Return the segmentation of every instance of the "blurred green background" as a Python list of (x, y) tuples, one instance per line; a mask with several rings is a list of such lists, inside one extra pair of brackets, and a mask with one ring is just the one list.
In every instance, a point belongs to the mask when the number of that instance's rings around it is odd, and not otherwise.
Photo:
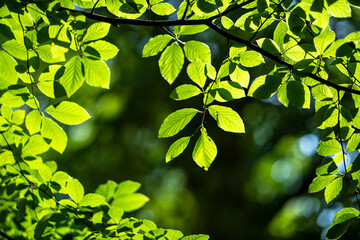
[[(111, 90), (100, 90), (84, 85), (72, 99), (87, 109), (93, 118), (82, 125), (70, 127), (63, 126), (69, 132), (69, 144), (63, 156), (51, 151), (45, 159), (56, 159), (60, 169), (79, 179), (85, 186), (87, 192), (94, 191), (97, 185), (104, 183), (108, 180), (120, 181), (130, 179), (143, 183), (140, 191), (150, 197), (151, 201), (142, 209), (130, 215), (155, 221), (159, 227), (183, 230), (184, 234), (197, 233), (207, 233), (214, 239), (321, 239), (337, 211), (344, 206), (354, 206), (351, 194), (326, 205), (322, 193), (309, 195), (307, 189), (315, 175), (315, 169), (322, 160), (315, 153), (319, 132), (313, 128), (312, 119), (313, 111), (296, 109), (292, 107), (286, 108), (278, 103), (275, 97), (265, 101), (248, 98), (235, 101), (228, 104), (242, 116), (246, 126), (246, 134), (234, 134), (221, 131), (211, 117), (207, 117), (205, 125), (218, 148), (218, 156), (207, 173), (192, 162), (191, 151), (195, 143), (194, 138), (185, 153), (166, 165), (165, 156), (168, 146), (178, 138), (158, 139), (157, 132), (164, 118), (173, 111), (186, 107), (202, 108), (202, 98), (198, 97), (182, 102), (173, 101), (168, 96), (177, 85), (190, 82), (184, 69), (172, 87), (161, 77), (157, 64), (158, 57), (141, 58), (142, 48), (149, 38), (159, 34), (166, 34), (165, 29), (124, 26), (112, 29), (108, 37), (120, 50), (116, 58), (108, 62), (112, 72)], [(203, 41), (209, 45), (212, 51), (213, 65), (218, 69), (226, 54), (226, 39), (219, 37), (210, 29), (195, 37), (191, 35), (180, 39), (184, 41), (195, 39)], [(331, 27), (340, 38), (359, 29), (360, 23), (359, 12), (354, 12), (353, 19), (331, 20)], [(251, 78), (268, 73), (272, 66), (266, 58), (267, 64), (250, 70)], [(196, 117), (180, 135), (192, 134), (202, 119)], [(359, 236), (356, 226), (349, 230), (343, 239), (355, 238)], [(272, 37), (274, 25), (265, 32), (260, 32), (259, 37)], [(243, 38), (248, 39), (250, 35), (239, 33)]]

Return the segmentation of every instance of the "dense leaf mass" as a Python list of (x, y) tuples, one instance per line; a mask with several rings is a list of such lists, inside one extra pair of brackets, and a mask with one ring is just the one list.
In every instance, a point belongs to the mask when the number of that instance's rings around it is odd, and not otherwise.
[[(343, 183), (350, 181), (353, 194), (358, 195), (360, 158), (348, 159), (348, 152), (360, 150), (360, 112), (359, 52), (360, 32), (354, 32), (344, 37), (336, 35), (330, 27), (330, 18), (350, 18), (354, 9), (360, 7), (357, 0), (241, 0), (235, 1), (185, 0), (178, 6), (177, 1), (145, 0), (50, 0), (2, 0), (0, 4), (1, 47), (0, 52), (0, 211), (2, 218), (0, 222), (0, 235), (7, 239), (167, 239), (172, 240), (209, 239), (207, 235), (193, 235), (185, 237), (180, 231), (158, 228), (153, 221), (124, 217), (124, 213), (132, 212), (144, 206), (150, 199), (137, 191), (141, 187), (138, 182), (127, 181), (118, 183), (111, 181), (101, 185), (92, 193), (87, 193), (79, 180), (58, 169), (56, 163), (45, 159), (50, 148), (61, 154), (66, 150), (68, 137), (63, 125), (78, 125), (90, 119), (90, 114), (74, 100), (79, 89), (85, 84), (95, 87), (107, 89), (111, 86), (110, 60), (117, 56), (119, 50), (116, 42), (107, 38), (110, 30), (119, 31), (118, 26), (125, 25), (163, 27), (164, 32), (149, 39), (142, 50), (142, 57), (158, 57), (159, 72), (169, 84), (186, 81), (173, 89), (170, 97), (177, 102), (198, 97), (200, 106), (183, 108), (168, 115), (160, 126), (158, 138), (178, 136), (169, 149), (164, 159), (169, 162), (191, 147), (193, 161), (207, 171), (219, 152), (207, 129), (208, 119), (212, 117), (220, 129), (234, 133), (245, 133), (245, 126), (241, 116), (233, 109), (225, 105), (234, 100), (248, 97), (276, 101), (285, 106), (314, 110), (314, 126), (323, 130), (316, 152), (325, 158), (309, 188), (310, 193), (323, 191), (326, 203), (333, 201), (343, 192)], [(344, 208), (338, 212), (326, 234), (326, 239), (339, 239), (359, 216), (359, 211), (354, 208)], [(212, 31), (227, 39), (226, 56), (218, 67), (212, 64), (215, 49), (201, 40), (206, 31)], [(248, 71), (267, 64), (267, 72), (254, 76)], [(271, 36), (260, 37), (263, 31), (273, 29)], [(189, 130), (193, 133), (180, 136)], [(242, 37), (242, 33), (252, 37)]]

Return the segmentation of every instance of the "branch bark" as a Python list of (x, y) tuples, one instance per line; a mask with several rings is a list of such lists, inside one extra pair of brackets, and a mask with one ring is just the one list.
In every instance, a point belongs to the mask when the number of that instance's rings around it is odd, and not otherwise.
[(322, 78), (312, 73), (301, 72), (293, 67), (295, 66), (291, 64), (254, 44), (250, 40), (246, 40), (231, 34), (217, 26), (213, 24), (213, 20), (217, 19), (226, 14), (230, 13), (255, 1), (256, 0), (249, 0), (243, 2), (240, 4), (228, 9), (223, 12), (208, 18), (204, 19), (189, 20), (185, 19), (175, 20), (150, 20), (134, 19), (112, 18), (107, 17), (89, 12), (75, 10), (63, 8), (58, 9), (61, 10), (66, 10), (71, 12), (80, 13), (90, 19), (102, 22), (106, 22), (116, 26), (121, 25), (153, 26), (163, 27), (170, 26), (193, 25), (205, 25), (212, 29), (219, 34), (228, 39), (245, 45), (255, 51), (263, 55), (276, 62), (285, 66), (294, 73), (307, 76), (319, 82), (335, 89), (355, 94), (360, 96), (360, 91), (358, 90), (341, 86)]

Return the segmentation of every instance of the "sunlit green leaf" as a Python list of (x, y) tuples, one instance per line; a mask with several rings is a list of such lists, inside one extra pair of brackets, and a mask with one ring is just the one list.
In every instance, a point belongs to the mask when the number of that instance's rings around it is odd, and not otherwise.
[(110, 83), (110, 70), (106, 63), (104, 61), (98, 60), (93, 60), (86, 58), (82, 58), (81, 60), (83, 64), (85, 73), (85, 81), (90, 85), (95, 87), (99, 87), (107, 89), (109, 89)]
[(87, 42), (97, 40), (105, 37), (108, 33), (111, 25), (108, 23), (100, 22), (99, 22), (92, 24), (86, 31), (86, 32), (82, 40), (83, 42)]
[(341, 210), (336, 214), (332, 224), (327, 231), (325, 237), (328, 240), (332, 240), (339, 239), (346, 231), (350, 225), (354, 220), (358, 219), (359, 213), (358, 209), (352, 208), (345, 208)]
[(187, 147), (190, 140), (190, 137), (183, 137), (174, 142), (169, 148), (166, 154), (166, 162), (169, 162), (174, 158), (180, 155), (186, 148)]
[(173, 38), (169, 35), (159, 35), (155, 37), (150, 39), (149, 40), (145, 45), (142, 52), (142, 57), (143, 57), (155, 56), (156, 55), (163, 50), (172, 39)]
[(209, 137), (205, 128), (201, 128), (201, 132), (200, 136), (197, 141), (192, 154), (193, 159), (199, 166), (203, 168), (207, 171), (210, 166), (214, 160), (217, 154), (217, 148), (213, 140)]
[(318, 53), (321, 55), (325, 52), (326, 48), (333, 42), (335, 41), (335, 33), (328, 28), (325, 28), (319, 35), (314, 38), (314, 44)]
[(260, 53), (253, 51), (246, 51), (240, 55), (240, 62), (242, 66), (249, 67), (254, 67), (260, 65), (260, 64), (265, 62), (263, 58)]
[(337, 197), (342, 189), (343, 183), (343, 179), (344, 178), (340, 177), (332, 181), (325, 189), (325, 194), (324, 192), (326, 202), (328, 203), (334, 199), (336, 197)]
[(50, 146), (46, 143), (42, 136), (41, 136), (37, 134), (32, 136), (31, 136), (27, 142), (25, 144), (22, 150), (22, 155), (23, 157), (30, 156), (35, 156), (44, 153), (49, 150)]
[(192, 40), (185, 43), (184, 50), (186, 58), (190, 61), (193, 61), (197, 59), (201, 60), (202, 62), (210, 64), (211, 62), (211, 55), (210, 48), (205, 44), (201, 42)]
[(174, 42), (164, 50), (164, 51), (161, 55), (159, 62), (160, 71), (162, 75), (169, 83), (170, 84), (172, 84), (178, 76), (183, 66), (184, 60), (184, 55), (182, 50), (178, 43)]
[(125, 212), (131, 212), (136, 210), (144, 206), (149, 200), (149, 198), (142, 194), (138, 193), (135, 193), (133, 194), (121, 196), (117, 198), (112, 202), (111, 206), (115, 206), (120, 208)]
[(313, 193), (318, 192), (326, 188), (336, 177), (336, 175), (323, 175), (315, 177), (309, 187), (309, 193)]
[(76, 103), (73, 102), (63, 101), (56, 106), (52, 105), (51, 105), (47, 108), (44, 110), (48, 113), (58, 121), (68, 125), (76, 125), (81, 123), (89, 119), (90, 117), (86, 110)]
[(105, 197), (101, 195), (94, 193), (88, 193), (90, 194), (86, 194), (82, 200), (79, 203), (80, 206), (85, 206), (93, 207), (91, 208), (97, 207), (103, 204), (105, 204)]
[(170, 137), (175, 135), (183, 129), (194, 117), (199, 111), (197, 109), (191, 108), (185, 108), (176, 111), (167, 116), (166, 118), (161, 125), (159, 130), (158, 137), (161, 138), (166, 137)]
[(212, 117), (216, 120), (219, 127), (226, 131), (238, 133), (244, 133), (245, 131), (245, 127), (243, 122), (241, 118), (238, 114), (238, 113), (228, 107), (216, 105), (211, 105), (208, 109)]
[(182, 85), (181, 85), (176, 88), (171, 92), (170, 97), (175, 100), (184, 100), (198, 95), (201, 94), (201, 90), (197, 87), (193, 85), (189, 84), (184, 84)]
[(169, 15), (176, 11), (176, 9), (170, 4), (165, 2), (161, 2), (161, 3), (156, 4), (151, 7), (151, 10), (158, 15), (165, 16)]
[(189, 64), (187, 68), (187, 73), (191, 80), (196, 83), (196, 84), (202, 88), (203, 88), (206, 82), (205, 65), (203, 62), (197, 59), (196, 59)]
[(345, 0), (326, 0), (325, 3), (326, 3), (328, 12), (333, 16), (338, 18), (351, 17), (351, 10), (349, 5), (347, 1)]
[(14, 39), (7, 41), (6, 42), (2, 44), (2, 48), (5, 50), (14, 57), (21, 60), (26, 61), (28, 57), (27, 52), (27, 50), (24, 44)]
[(80, 58), (76, 56), (72, 58), (64, 65), (65, 69), (64, 73), (60, 79), (60, 83), (65, 89), (68, 96), (69, 97), (73, 95), (82, 85), (84, 81), (84, 75), (82, 62)]
[(341, 152), (342, 150), (340, 143), (336, 140), (335, 139), (331, 139), (326, 141), (321, 141), (318, 146), (317, 149), (317, 151), (320, 155), (325, 156), (330, 156), (337, 153)]
[(79, 203), (83, 200), (84, 196), (84, 189), (81, 183), (76, 179), (69, 179), (67, 182), (66, 188), (67, 192), (72, 199), (73, 199), (75, 203)]
[(68, 138), (67, 137), (66, 133), (64, 131), (59, 125), (49, 118), (45, 117), (43, 117), (43, 119), (41, 127), (41, 134), (43, 137), (51, 140), (50, 147), (60, 153), (63, 153), (66, 147)]
[(118, 51), (119, 51), (117, 47), (111, 43), (108, 42), (103, 40), (97, 40), (99, 41), (90, 42), (89, 44), (85, 45), (84, 54), (85, 56), (99, 59), (104, 60), (112, 59), (113, 58), (117, 55)]

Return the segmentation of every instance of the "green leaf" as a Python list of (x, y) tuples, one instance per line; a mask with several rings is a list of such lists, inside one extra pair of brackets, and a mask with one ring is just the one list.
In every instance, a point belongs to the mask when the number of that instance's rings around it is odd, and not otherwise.
[(0, 89), (6, 89), (8, 86), (16, 84), (18, 81), (18, 76), (15, 70), (15, 66), (17, 65), (16, 61), (8, 54), (4, 51), (0, 49)]
[(277, 44), (276, 42), (269, 38), (263, 38), (256, 40), (256, 41), (260, 48), (261, 48), (275, 55), (280, 55), (278, 54), (282, 51), (281, 50)]
[(205, 63), (204, 63), (200, 60), (197, 59), (193, 61), (188, 65), (187, 72), (188, 76), (190, 77), (193, 82), (194, 82), (202, 88), (204, 87), (207, 78), (205, 72)]
[(235, 82), (239, 83), (242, 87), (247, 88), (249, 84), (250, 80), (250, 75), (248, 71), (243, 67), (240, 65), (234, 63), (230, 63), (229, 69), (230, 75), (230, 79)]
[(240, 57), (239, 56), (244, 53), (245, 53), (247, 49), (246, 45), (242, 44), (234, 44), (230, 47), (229, 54), (230, 58)]
[(158, 15), (162, 16), (166, 16), (171, 14), (175, 12), (177, 10), (170, 4), (165, 2), (161, 2), (161, 3), (156, 4), (151, 7), (151, 10)]
[(253, 51), (246, 51), (240, 55), (240, 63), (242, 66), (249, 67), (255, 67), (265, 62), (263, 58), (260, 53)]
[(258, 0), (257, 5), (258, 12), (261, 13), (265, 11), (265, 9), (269, 7), (270, 5), (270, 0)]
[(279, 87), (277, 94), (278, 100), (286, 107), (288, 107), (289, 101), (287, 94), (287, 85), (288, 84), (284, 83)]
[(42, 45), (37, 48), (36, 51), (39, 55), (40, 59), (47, 63), (53, 63), (62, 62), (66, 61), (65, 54), (67, 52), (67, 48), (62, 47), (55, 45), (45, 44), (47, 45)]
[(360, 133), (354, 133), (349, 140), (347, 146), (347, 150), (348, 152), (353, 151), (360, 149)]
[(74, 102), (62, 101), (57, 106), (51, 105), (47, 108), (44, 110), (48, 113), (58, 121), (68, 125), (76, 125), (81, 123), (91, 118), (91, 117), (81, 106)]
[(66, 96), (66, 92), (62, 85), (57, 81), (54, 81), (60, 77), (58, 73), (63, 72), (61, 71), (65, 68), (60, 65), (50, 65), (49, 67), (44, 70), (43, 71), (39, 77), (38, 80), (37, 86), (42, 93), (51, 98), (59, 98), (65, 96)]
[(64, 73), (60, 79), (60, 83), (64, 88), (66, 92), (68, 97), (71, 97), (82, 85), (84, 81), (84, 74), (83, 69), (82, 62), (80, 58), (76, 56), (72, 58), (64, 65), (65, 69)]
[(107, 89), (109, 89), (110, 85), (110, 70), (106, 63), (104, 61), (98, 60), (93, 60), (86, 58), (82, 58), (82, 62), (84, 67), (85, 73), (85, 81), (90, 85), (95, 87), (99, 87)]
[(210, 166), (214, 160), (217, 154), (217, 149), (215, 144), (211, 138), (209, 137), (205, 128), (201, 128), (201, 134), (197, 141), (192, 154), (193, 159), (199, 166), (203, 168), (207, 171)]
[(328, 203), (338, 196), (342, 189), (343, 183), (343, 179), (344, 178), (340, 177), (332, 181), (325, 189), (325, 194), (324, 192), (326, 202)]
[(336, 177), (336, 175), (323, 175), (315, 177), (309, 187), (309, 191), (307, 192), (312, 193), (318, 192), (320, 191), (327, 187)]
[(171, 98), (178, 101), (181, 100), (189, 99), (190, 98), (198, 95), (202, 93), (202, 91), (197, 87), (193, 85), (189, 84), (185, 84), (181, 85), (176, 88), (171, 92), (170, 97)]
[(221, 24), (222, 24), (224, 28), (229, 30), (230, 29), (234, 26), (234, 22), (229, 18), (225, 16), (222, 16), (221, 19)]
[(66, 188), (67, 192), (69, 195), (74, 201), (74, 202), (78, 204), (79, 203), (83, 200), (84, 196), (84, 189), (81, 183), (76, 179), (69, 179), (67, 182)]
[(173, 38), (169, 35), (159, 35), (157, 36), (149, 39), (149, 40), (145, 45), (142, 52), (142, 57), (148, 57), (157, 55), (159, 52), (163, 51), (163, 50)]
[(13, 112), (13, 114), (11, 122), (16, 125), (22, 125), (23, 121), (24, 123), (25, 115), (25, 110), (17, 110)]
[(314, 44), (317, 51), (321, 56), (324, 53), (328, 46), (329, 46), (335, 41), (335, 37), (336, 37), (334, 32), (329, 29), (331, 28), (325, 28), (319, 35), (314, 38)]
[(8, 150), (4, 149), (0, 150), (0, 167), (2, 167), (8, 164), (13, 165), (11, 164), (15, 164), (15, 159), (12, 152)]
[(245, 127), (243, 122), (241, 118), (238, 114), (238, 113), (228, 107), (216, 105), (211, 105), (208, 109), (212, 117), (216, 120), (219, 127), (224, 130), (229, 132), (240, 133), (244, 133), (245, 131)]
[(24, 157), (31, 156), (35, 156), (44, 153), (49, 150), (49, 146), (50, 147), (44, 140), (43, 137), (37, 134), (30, 137), (28, 141), (25, 144), (22, 150), (22, 156)]
[(115, 199), (114, 200), (111, 205), (111, 206), (115, 206), (120, 208), (125, 212), (131, 212), (137, 210), (145, 205), (149, 200), (149, 198), (142, 194), (138, 193), (135, 193), (133, 194), (121, 196)]
[(176, 111), (167, 116), (160, 127), (158, 135), (159, 138), (170, 137), (175, 135), (183, 129), (193, 118), (199, 111), (197, 109), (191, 108), (185, 108)]
[(198, 59), (205, 63), (210, 64), (211, 62), (211, 53), (210, 49), (207, 45), (203, 43), (198, 41), (193, 40), (185, 43), (184, 50), (186, 58), (190, 61), (194, 61), (194, 60)]
[(119, 50), (116, 46), (106, 41), (102, 40), (97, 40), (99, 41), (90, 42), (89, 44), (85, 45), (84, 54), (87, 57), (98, 58), (96, 59), (106, 60), (114, 58), (117, 54)]
[(358, 219), (359, 213), (358, 209), (352, 208), (344, 208), (337, 213), (334, 219), (332, 224), (327, 231), (325, 237), (328, 240), (332, 240), (339, 239), (346, 231), (350, 225), (354, 220)]
[(286, 23), (284, 21), (280, 21), (277, 26), (274, 32), (273, 40), (275, 41), (281, 50), (281, 52), (284, 52), (284, 40), (286, 35), (288, 31), (288, 27)]
[(254, 80), (251, 85), (248, 92), (248, 96), (254, 97), (260, 99), (265, 99), (270, 97), (274, 95), (278, 89), (282, 81), (282, 79), (278, 77), (271, 75), (262, 75)]
[(51, 170), (48, 166), (44, 164), (40, 164), (37, 169), (40, 175), (43, 179), (45, 182), (49, 182), (51, 180), (52, 174)]
[(319, 84), (312, 88), (312, 94), (315, 99), (320, 101), (327, 100), (331, 100), (333, 97), (333, 95), (329, 87), (323, 84)]
[(337, 153), (341, 152), (342, 150), (340, 143), (337, 140), (333, 139), (329, 139), (331, 140), (324, 141), (320, 141), (320, 142), (317, 148), (317, 151), (320, 155), (325, 156), (330, 156)]
[(24, 44), (14, 39), (10, 40), (9, 40), (2, 44), (2, 48), (8, 52), (9, 54), (18, 59), (25, 61), (27, 60), (27, 50)]
[(175, 42), (174, 42), (164, 50), (159, 60), (159, 65), (160, 71), (162, 75), (169, 83), (170, 84), (172, 84), (180, 73), (181, 70), (183, 66), (184, 60), (184, 55), (182, 50), (180, 46)]
[(339, 18), (351, 17), (351, 10), (349, 5), (347, 1), (345, 0), (326, 0), (325, 2), (327, 6), (327, 11), (333, 16)]
[(111, 218), (112, 219), (117, 223), (119, 223), (124, 213), (124, 211), (119, 207), (115, 206), (111, 206), (108, 212), (108, 213)]
[(105, 197), (107, 202), (109, 202), (113, 197), (115, 193), (115, 189), (119, 186), (118, 185), (116, 182), (109, 180), (104, 184), (102, 184), (98, 186), (95, 192), (96, 193), (101, 195)]
[(311, 94), (309, 89), (304, 83), (296, 81), (290, 81), (287, 85), (287, 95), (290, 103), (294, 106), (300, 108), (310, 108), (310, 98)]
[(118, 196), (128, 195), (136, 192), (141, 186), (141, 184), (137, 182), (129, 180), (127, 180), (119, 183), (117, 188), (115, 192), (115, 198), (120, 197)]
[(188, 144), (190, 141), (191, 137), (182, 137), (173, 143), (169, 148), (166, 154), (166, 163), (171, 161), (174, 158), (178, 156), (185, 150), (188, 145)]
[(84, 42), (88, 42), (100, 39), (105, 37), (108, 33), (111, 25), (108, 23), (102, 22), (98, 22), (93, 24), (86, 30), (86, 31), (84, 36), (82, 40)]
[[(235, 99), (239, 99), (245, 97), (245, 92), (238, 82), (226, 81), (220, 81), (217, 88), (214, 85), (210, 91), (210, 95), (214, 95), (211, 93), (215, 92), (215, 100), (219, 102), (227, 102)], [(205, 95), (204, 98), (208, 97), (210, 97)]]
[(94, 208), (106, 203), (105, 201), (105, 197), (101, 195), (94, 193), (88, 193), (90, 194), (86, 194), (83, 199), (79, 202), (79, 205), (85, 207), (90, 207)]
[(51, 140), (50, 147), (62, 154), (64, 151), (66, 147), (68, 138), (67, 137), (66, 133), (64, 131), (59, 125), (49, 118), (45, 117), (43, 117), (43, 119), (41, 127), (41, 134), (43, 137)]

